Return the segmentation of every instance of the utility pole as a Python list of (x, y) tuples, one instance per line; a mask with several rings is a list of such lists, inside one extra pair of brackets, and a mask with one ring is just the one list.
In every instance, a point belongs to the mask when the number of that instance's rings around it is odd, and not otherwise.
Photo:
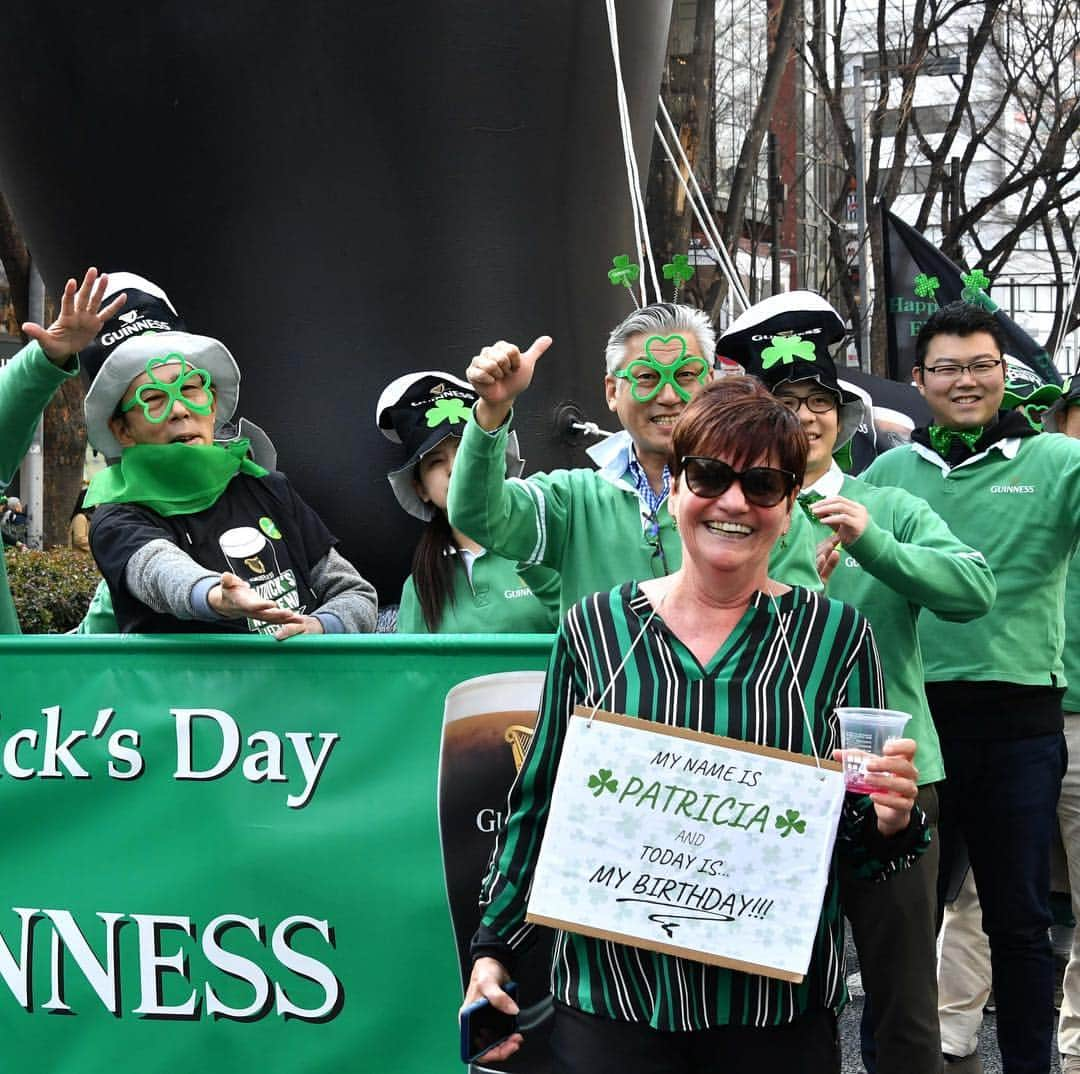
[(859, 367), (864, 372), (870, 372), (870, 315), (868, 289), (868, 266), (869, 239), (867, 223), (864, 148), (864, 120), (863, 69), (861, 63), (853, 66), (853, 88), (856, 196), (856, 222), (858, 237), (859, 292)]
[(781, 245), (780, 220), (783, 197), (782, 185), (779, 176), (777, 141), (775, 133), (770, 129), (767, 134), (767, 172), (770, 228), (771, 232), (771, 294), (779, 294), (781, 289)]
[[(27, 453), (20, 467), (20, 494), (27, 517), (27, 543), (31, 548), (40, 549), (43, 545), (44, 511), (44, 453), (43, 420), (39, 419)], [(30, 266), (28, 306), (29, 320), (40, 324), (44, 323), (44, 284), (32, 260)]]

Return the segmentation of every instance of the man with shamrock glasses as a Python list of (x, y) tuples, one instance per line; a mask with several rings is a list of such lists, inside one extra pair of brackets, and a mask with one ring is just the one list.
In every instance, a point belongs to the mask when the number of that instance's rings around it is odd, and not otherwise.
[(124, 340), (106, 356), (86, 397), (88, 439), (113, 463), (92, 481), (85, 503), (98, 506), (91, 528), (91, 549), (109, 586), (118, 627), (124, 633), (268, 633), (280, 640), (299, 634), (371, 631), (375, 626), (376, 604), (374, 590), (334, 548), (335, 540), (314, 511), (295, 492), (284, 475), (264, 469), (249, 458), (247, 439), (215, 443), (217, 425), (234, 416), (240, 374), (229, 351), (217, 340), (178, 331), (151, 332)]
[[(62, 295), (59, 316), (47, 329), (30, 321), (21, 327), (31, 341), (0, 370), (0, 490), (11, 481), (30, 444), (41, 413), (63, 381), (79, 373), (77, 354), (98, 332), (103, 324), (123, 307), (125, 298), (122, 294), (101, 308), (109, 277), (99, 276), (95, 268), (89, 268), (80, 285), (73, 279), (68, 279)], [(19, 633), (19, 625), (8, 585), (4, 557), (0, 553), (0, 633)]]
[(1049, 940), (1049, 860), (1065, 754), (1062, 730), (1064, 591), (1067, 569), (1080, 541), (1080, 442), (1041, 433), (1022, 411), (999, 412), (1006, 386), (1001, 334), (993, 314), (962, 301), (942, 307), (927, 320), (917, 338), (914, 378), (933, 415), (934, 425), (914, 431), (911, 444), (884, 453), (862, 476), (874, 485), (902, 487), (926, 499), (960, 539), (984, 552), (997, 581), (998, 599), (988, 616), (963, 627), (927, 617), (920, 626), (929, 704), (940, 738), (947, 778), (940, 792), (940, 897), (964, 842), (983, 906), (983, 926), (991, 945), (999, 1047), (1007, 1074), (1045, 1074), (1049, 1070), (1053, 1014), (1053, 963)]
[(708, 366), (700, 355), (686, 355), (686, 340), (680, 337), (664, 337), (656, 335), (647, 338), (644, 343), (645, 356), (632, 360), (626, 368), (616, 370), (612, 375), (630, 383), (632, 397), (639, 403), (649, 403), (657, 397), (666, 385), (670, 385), (675, 394), (684, 402), (689, 402), (698, 384), (705, 384), (709, 378)]
[[(667, 465), (672, 426), (684, 407), (711, 377), (716, 337), (705, 313), (684, 305), (656, 304), (635, 311), (611, 332), (606, 349), (605, 393), (609, 409), (619, 417), (623, 430), (587, 451), (599, 469), (562, 470), (507, 481), (504, 464), (505, 442), (513, 403), (531, 383), (536, 363), (553, 341), (544, 335), (524, 351), (505, 341), (486, 348), (473, 359), (465, 374), (480, 397), (462, 437), (449, 490), (448, 515), (453, 526), (496, 553), (528, 565), (543, 564), (560, 574), (559, 610), (561, 614), (588, 593), (607, 590), (625, 581), (666, 575), (680, 566), (683, 549), (666, 504), (671, 480)], [(797, 536), (810, 528), (806, 519), (793, 519), (792, 533), (773, 559), (786, 562), (785, 580), (820, 589), (813, 551)]]
[[(131, 398), (120, 406), (120, 411), (125, 414), (137, 406), (141, 408), (147, 421), (153, 424), (160, 424), (168, 420), (173, 410), (173, 404), (179, 400), (191, 414), (211, 415), (213, 411), (213, 398), (211, 392), (211, 378), (208, 371), (191, 366), (181, 353), (172, 353), (160, 359), (153, 359), (147, 364), (146, 374), (149, 379), (135, 390)], [(173, 379), (169, 379), (167, 367), (176, 364), (180, 366)], [(158, 367), (166, 367), (163, 378), (158, 377)]]
[[(799, 502), (813, 526), (814, 538), (829, 538), (832, 570), (826, 586), (828, 595), (856, 607), (870, 621), (881, 656), (888, 706), (912, 715), (903, 733), (918, 743), (915, 763), (919, 773), (919, 803), (932, 826), (938, 814), (936, 787), (946, 774), (925, 695), (918, 626), (933, 615), (952, 622), (966, 622), (987, 613), (994, 601), (995, 581), (982, 554), (959, 541), (925, 502), (900, 489), (880, 489), (842, 473), (832, 456), (853, 436), (863, 418), (863, 400), (840, 385), (829, 347), (845, 336), (844, 323), (830, 304), (814, 292), (796, 291), (768, 298), (739, 317), (718, 341), (722, 353), (740, 363), (798, 416), (809, 442), (805, 479)], [(841, 868), (841, 899), (853, 929), (867, 999), (863, 1021), (863, 1057), (867, 1070), (881, 1074), (937, 1074), (942, 1065), (936, 994), (936, 893), (938, 844), (936, 840), (914, 867), (880, 885)]]

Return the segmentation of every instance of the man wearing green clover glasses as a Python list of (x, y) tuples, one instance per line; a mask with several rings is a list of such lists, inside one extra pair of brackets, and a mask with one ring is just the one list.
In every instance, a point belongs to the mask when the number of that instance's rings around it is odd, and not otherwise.
[(282, 640), (294, 635), (370, 631), (375, 626), (376, 606), (374, 590), (335, 549), (335, 540), (316, 513), (297, 495), (284, 475), (261, 467), (250, 458), (247, 438), (217, 442), (218, 425), (233, 418), (238, 396), (239, 370), (227, 349), (217, 340), (180, 331), (164, 331), (126, 338), (107, 355), (87, 395), (85, 406), (89, 441), (112, 462), (91, 484), (85, 503), (98, 506), (91, 528), (91, 549), (109, 588), (119, 630), (125, 633), (265, 633)]
[(211, 388), (211, 376), (207, 370), (194, 367), (180, 353), (150, 361), (146, 370), (133, 380), (109, 424), (119, 443), (125, 448), (140, 444), (158, 444), (177, 443), (211, 445), (214, 440), (214, 403)]
[[(680, 567), (683, 550), (667, 505), (671, 482), (668, 466), (672, 427), (682, 410), (712, 377), (716, 334), (704, 312), (684, 305), (660, 303), (636, 310), (611, 332), (606, 349), (605, 395), (609, 409), (618, 416), (623, 429), (587, 451), (598, 469), (560, 470), (522, 480), (505, 478), (504, 453), (509, 421), (516, 399), (530, 386), (537, 361), (553, 342), (543, 335), (524, 351), (504, 341), (485, 348), (472, 361), (466, 374), (480, 398), (464, 431), (449, 490), (448, 512), (453, 526), (496, 553), (531, 566), (540, 563), (560, 574), (559, 614), (585, 596), (629, 580), (663, 576)], [(810, 541), (790, 534), (785, 546), (774, 550), (773, 565), (784, 562), (784, 580), (820, 589)], [(757, 390), (741, 377), (733, 392)], [(795, 518), (792, 525), (801, 532), (810, 528), (806, 518)]]
[(620, 368), (610, 369), (604, 381), (608, 407), (616, 414), (633, 443), (636, 460), (648, 476), (650, 485), (657, 490), (664, 488), (667, 482), (666, 473), (671, 428), (684, 406), (711, 377), (711, 369), (702, 356), (694, 334), (687, 331), (669, 334), (635, 335), (626, 342), (623, 353), (630, 360)]

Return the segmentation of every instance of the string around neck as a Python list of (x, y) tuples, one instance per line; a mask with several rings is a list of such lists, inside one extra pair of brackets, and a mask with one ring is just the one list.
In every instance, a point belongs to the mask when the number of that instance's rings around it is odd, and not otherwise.
[[(818, 751), (802, 688), (790, 643), (784, 618), (774, 595), (766, 590), (765, 594), (769, 599), (775, 614), (785, 652), (794, 681), (795, 689), (815, 763), (821, 779), (825, 778), (820, 755)], [(616, 680), (623, 670), (653, 620), (659, 613), (670, 591), (669, 589), (662, 596), (646, 619), (590, 712), (586, 727), (591, 728), (596, 714), (609, 694), (613, 691)]]
[(613, 689), (617, 678), (629, 660), (633, 652), (653, 620), (658, 614), (668, 594), (665, 592), (641, 627), (620, 663), (613, 673), (608, 683), (589, 715), (586, 727), (591, 728), (595, 715), (600, 708), (604, 700)]
[(794, 681), (796, 691), (804, 722), (816, 765), (819, 771), (819, 778), (825, 779), (820, 756), (818, 752), (811, 723), (809, 717), (802, 688), (790, 644), (784, 619), (774, 595), (770, 591), (768, 595), (777, 619), (780, 630), (782, 640)]

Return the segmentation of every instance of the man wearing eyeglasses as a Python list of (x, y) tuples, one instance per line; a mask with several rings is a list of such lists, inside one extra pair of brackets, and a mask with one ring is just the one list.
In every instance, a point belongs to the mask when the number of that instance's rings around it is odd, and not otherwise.
[[(862, 398), (842, 388), (828, 347), (845, 337), (844, 322), (826, 300), (811, 291), (796, 291), (770, 297), (742, 314), (717, 341), (722, 354), (739, 362), (799, 417), (809, 443), (805, 480), (798, 501), (813, 527), (813, 540), (826, 536), (831, 552), (827, 594), (854, 606), (870, 620), (881, 659), (888, 707), (911, 714), (903, 734), (916, 740), (920, 788), (919, 803), (932, 826), (938, 814), (936, 787), (946, 774), (924, 691), (918, 632), (923, 610), (960, 623), (984, 615), (994, 603), (995, 581), (982, 554), (959, 540), (925, 502), (900, 489), (880, 489), (842, 473), (832, 456), (852, 438), (864, 418)], [(863, 1022), (863, 1052), (866, 1069), (882, 1074), (937, 1074), (942, 1064), (936, 994), (935, 912), (938, 846), (936, 840), (914, 867), (879, 884), (841, 868), (841, 898), (854, 935), (867, 1000)]]
[[(661, 303), (638, 309), (611, 331), (606, 350), (605, 394), (609, 409), (618, 416), (623, 429), (587, 452), (599, 469), (560, 470), (519, 480), (505, 478), (504, 447), (514, 402), (531, 384), (535, 366), (552, 341), (543, 335), (526, 350), (504, 341), (485, 348), (471, 362), (465, 374), (480, 397), (464, 430), (449, 489), (448, 513), (453, 526), (496, 553), (528, 565), (544, 564), (560, 575), (559, 612), (564, 613), (584, 596), (632, 580), (663, 576), (680, 567), (683, 549), (666, 504), (671, 482), (667, 464), (672, 429), (680, 412), (712, 377), (716, 341), (712, 324), (702, 311), (687, 306)], [(786, 582), (820, 588), (806, 520), (799, 518), (772, 562), (783, 562)], [(754, 392), (754, 385), (744, 380), (731, 391)]]
[(1062, 727), (1064, 596), (1066, 572), (1080, 540), (1080, 444), (1065, 437), (1043, 435), (1022, 411), (1000, 411), (1005, 385), (1002, 337), (993, 315), (972, 304), (952, 303), (932, 314), (917, 336), (914, 378), (934, 417), (932, 426), (914, 431), (911, 444), (884, 453), (862, 476), (875, 485), (901, 487), (926, 499), (960, 539), (983, 551), (997, 580), (998, 597), (990, 614), (964, 627), (927, 617), (920, 629), (930, 708), (939, 733), (947, 777), (940, 796), (939, 908), (945, 884), (965, 843), (982, 902), (983, 926), (991, 946), (999, 1048), (1007, 1074), (1047, 1074), (1053, 1028), (1053, 964), (1049, 940), (1049, 863), (1057, 800), (1066, 760)]

